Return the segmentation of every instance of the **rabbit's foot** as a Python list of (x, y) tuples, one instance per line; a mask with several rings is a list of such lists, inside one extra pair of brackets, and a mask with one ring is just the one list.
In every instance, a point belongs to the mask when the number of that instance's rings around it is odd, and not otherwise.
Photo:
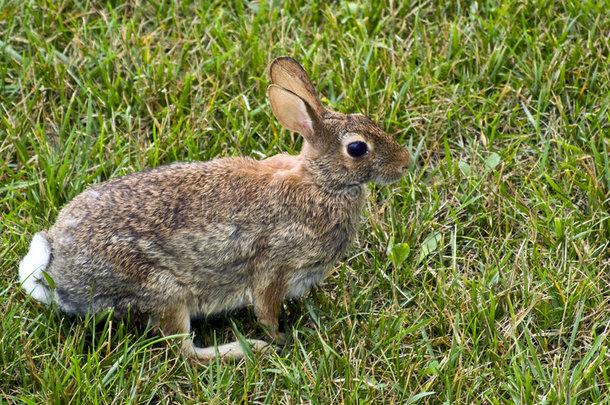
[[(192, 341), (188, 342), (184, 341), (183, 344), (183, 350), (189, 358), (195, 359), (204, 364), (207, 364), (217, 358), (222, 361), (239, 360), (243, 359), (246, 355), (242, 343), (238, 341), (218, 346), (211, 346), (203, 348), (194, 346)], [(265, 341), (253, 339), (246, 339), (245, 342), (250, 345), (253, 352), (260, 353), (266, 353), (271, 347), (271, 345)]]
[(267, 332), (269, 336), (272, 340), (274, 344), (282, 346), (286, 343), (286, 334), (282, 332), (279, 331), (278, 327), (267, 327)]

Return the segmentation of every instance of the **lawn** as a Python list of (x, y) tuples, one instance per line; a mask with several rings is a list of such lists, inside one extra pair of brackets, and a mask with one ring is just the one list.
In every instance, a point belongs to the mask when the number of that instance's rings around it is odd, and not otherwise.
[[(610, 64), (610, 18), (606, 2), (554, 0), (489, 2), (399, 1), (328, 2), (324, 1), (83, 1), (0, 0), (0, 210), (2, 217), (0, 260), (0, 404), (83, 403), (192, 403), (557, 404), (610, 403)], [(18, 287), (17, 268), (34, 233), (50, 227), (62, 206), (87, 187), (118, 176), (176, 161), (193, 161), (233, 155), (262, 158), (282, 152), (299, 153), (300, 137), (281, 128), (266, 98), (268, 63), (283, 54), (301, 61), (330, 109), (368, 114), (410, 151), (413, 163), (402, 181), (389, 186), (373, 186), (358, 240), (345, 261), (338, 263), (321, 287), (286, 304), (283, 319), (288, 345), (268, 355), (253, 354), (245, 361), (204, 366), (187, 362), (172, 339), (168, 342), (133, 325), (104, 316), (72, 319), (27, 298)], [(265, 335), (249, 310), (197, 322), (196, 339), (202, 345), (233, 341), (236, 335), (259, 338)]]

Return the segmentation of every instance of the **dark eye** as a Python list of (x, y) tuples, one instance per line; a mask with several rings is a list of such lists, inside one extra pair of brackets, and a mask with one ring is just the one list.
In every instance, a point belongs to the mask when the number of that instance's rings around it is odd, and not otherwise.
[(364, 156), (368, 151), (368, 148), (366, 143), (361, 141), (356, 141), (348, 144), (347, 147), (348, 154), (352, 157), (357, 158)]

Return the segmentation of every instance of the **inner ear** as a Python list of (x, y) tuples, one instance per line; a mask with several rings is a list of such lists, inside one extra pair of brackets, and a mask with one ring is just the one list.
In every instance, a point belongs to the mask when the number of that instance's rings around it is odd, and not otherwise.
[(290, 91), (296, 94), (308, 103), (310, 107), (314, 109), (318, 114), (322, 114), (324, 108), (320, 101), (314, 86), (303, 67), (295, 60), (289, 57), (283, 56), (275, 59), (270, 66), (270, 74), (272, 83)]
[(276, 85), (270, 85), (268, 89), (268, 95), (273, 112), (278, 121), (286, 128), (300, 134), (311, 144), (316, 144), (317, 142), (315, 127), (320, 123), (320, 119), (315, 110), (303, 99), (291, 91)]

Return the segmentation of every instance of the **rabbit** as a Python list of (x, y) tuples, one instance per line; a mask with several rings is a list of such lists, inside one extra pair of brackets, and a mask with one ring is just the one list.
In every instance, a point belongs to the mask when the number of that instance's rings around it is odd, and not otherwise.
[[(306, 72), (296, 60), (284, 56), (273, 60), (269, 69), (271, 83), (266, 92), (274, 115), (284, 128), (301, 134), (304, 140), (299, 156), (283, 153), (258, 161), (250, 158), (226, 157), (204, 162), (176, 163), (129, 174), (94, 186), (78, 195), (60, 211), (52, 228), (35, 234), (28, 252), (19, 265), (19, 275), (22, 287), (31, 297), (45, 304), (53, 302), (65, 313), (78, 315), (93, 314), (113, 307), (113, 316), (152, 321), (163, 335), (182, 335), (181, 347), (186, 357), (207, 363), (219, 356), (221, 360), (244, 358), (244, 348), (237, 342), (206, 348), (196, 347), (191, 337), (191, 319), (252, 306), (257, 318), (273, 341), (281, 344), (286, 337), (278, 330), (278, 320), (283, 300), (300, 296), (322, 282), (337, 261), (343, 259), (355, 237), (368, 193), (367, 183), (388, 184), (399, 180), (409, 164), (409, 153), (363, 114), (342, 114), (324, 108)], [(270, 346), (266, 340), (248, 340), (255, 351), (265, 351)]]

